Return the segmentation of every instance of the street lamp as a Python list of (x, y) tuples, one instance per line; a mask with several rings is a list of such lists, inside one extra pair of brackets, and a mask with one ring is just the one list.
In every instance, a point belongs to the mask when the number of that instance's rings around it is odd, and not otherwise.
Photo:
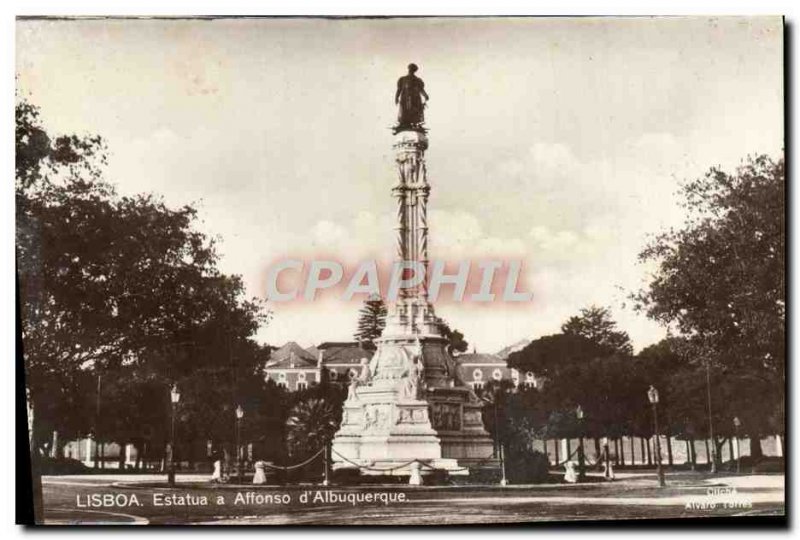
[(175, 444), (175, 426), (177, 406), (180, 400), (180, 394), (177, 385), (173, 384), (170, 392), (171, 408), (172, 413), (171, 418), (171, 429), (170, 446), (169, 459), (168, 484), (173, 487), (175, 483), (175, 466), (174, 462)]
[(576, 409), (576, 415), (579, 426), (579, 445), (578, 449), (579, 471), (578, 479), (581, 481), (585, 480), (585, 459), (583, 437), (584, 439), (584, 429), (583, 424), (584, 412), (581, 406), (579, 404)]
[(650, 385), (647, 394), (648, 399), (652, 405), (654, 422), (654, 429), (656, 445), (656, 452), (657, 470), (658, 482), (660, 487), (665, 487), (665, 481), (664, 474), (661, 462), (661, 456), (660, 439), (658, 427), (657, 406), (659, 400), (659, 396), (658, 392), (654, 386)]
[(737, 474), (741, 472), (741, 464), (740, 441), (739, 431), (741, 424), (740, 420), (737, 415), (733, 420), (734, 428), (735, 428), (736, 446), (735, 444), (736, 450), (737, 459), (736, 466), (736, 470)]
[(491, 401), (485, 397), (480, 398), (487, 403), (491, 403), (493, 407), (494, 425), (495, 453), (497, 457), (499, 457), (501, 468), (501, 475), (500, 485), (505, 487), (508, 483), (506, 475), (505, 459), (502, 439), (500, 436), (500, 425), (498, 419), (497, 403), (501, 389), (499, 388), (494, 388)]
[(242, 481), (242, 473), (243, 469), (242, 460), (242, 456), (240, 440), (241, 434), (241, 422), (244, 415), (244, 411), (241, 406), (242, 405), (238, 405), (235, 411), (236, 417), (236, 440), (237, 462), (237, 476), (240, 482)]

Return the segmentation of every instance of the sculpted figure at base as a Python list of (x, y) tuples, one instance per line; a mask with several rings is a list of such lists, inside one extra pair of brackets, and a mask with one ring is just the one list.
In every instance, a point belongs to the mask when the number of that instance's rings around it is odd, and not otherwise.
[(367, 358), (362, 358), (360, 362), (361, 370), (359, 374), (351, 379), (348, 389), (348, 394), (347, 399), (357, 399), (357, 387), (360, 385), (366, 384), (372, 379), (372, 372)]
[(422, 347), (418, 337), (413, 347), (403, 348), (406, 355), (406, 369), (401, 387), (401, 398), (409, 400), (417, 400), (422, 398), (424, 386), (424, 374), (425, 370), (422, 355)]

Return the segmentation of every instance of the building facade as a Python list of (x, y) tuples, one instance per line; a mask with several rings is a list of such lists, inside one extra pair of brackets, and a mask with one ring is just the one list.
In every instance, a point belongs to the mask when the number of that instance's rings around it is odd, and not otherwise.
[[(305, 349), (294, 342), (289, 342), (273, 352), (265, 368), (266, 379), (290, 391), (298, 391), (320, 382), (325, 375), (329, 381), (346, 384), (360, 373), (361, 362), (370, 360), (374, 353), (365, 349), (357, 342), (326, 342)], [(510, 350), (507, 348), (499, 352), (492, 354), (473, 352), (455, 356), (460, 378), (467, 385), (476, 390), (482, 389), (491, 381), (509, 381), (516, 387), (521, 385), (528, 388), (541, 388), (543, 380), (530, 371), (521, 374), (517, 369), (507, 367), (507, 358)]]
[(325, 342), (317, 346), (306, 349), (294, 342), (289, 342), (273, 352), (265, 367), (265, 378), (290, 391), (299, 391), (321, 382), (325, 375), (330, 382), (347, 383), (358, 374), (362, 359), (370, 360), (373, 353), (363, 348), (356, 342)]

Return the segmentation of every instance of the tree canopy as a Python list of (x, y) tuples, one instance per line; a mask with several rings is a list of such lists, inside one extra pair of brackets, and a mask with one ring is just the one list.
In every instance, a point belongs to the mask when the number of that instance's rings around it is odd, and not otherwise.
[[(712, 397), (718, 411), (729, 411), (721, 425), (729, 425), (736, 410), (743, 419), (755, 410), (762, 424), (761, 430), (782, 431), (785, 377), (785, 167), (783, 159), (775, 160), (762, 155), (748, 158), (733, 174), (714, 167), (702, 177), (685, 183), (681, 191), (688, 218), (681, 228), (669, 230), (655, 237), (640, 254), (640, 260), (657, 265), (648, 287), (635, 296), (638, 308), (652, 318), (675, 329), (684, 338), (683, 353), (696, 368), (710, 367), (716, 395)], [(757, 433), (759, 428), (751, 423), (750, 432)]]
[[(213, 419), (232, 410), (248, 380), (259, 377), (268, 352), (250, 338), (269, 317), (259, 300), (246, 298), (241, 277), (221, 274), (214, 242), (195, 229), (196, 210), (190, 206), (171, 209), (159, 197), (148, 194), (121, 197), (103, 177), (105, 146), (100, 137), (50, 136), (41, 124), (37, 108), (23, 100), (16, 107), (16, 144), (17, 260), (26, 373), (39, 439), (44, 440), (54, 428), (68, 436), (102, 432), (123, 439), (140, 437), (163, 439), (169, 387), (177, 382), (182, 389), (183, 428), (207, 435), (227, 436), (229, 421), (222, 427)], [(94, 411), (98, 400), (103, 405), (101, 416)]]
[(354, 339), (360, 343), (367, 350), (375, 350), (376, 346), (374, 342), (381, 334), (386, 324), (387, 308), (382, 298), (377, 295), (373, 295), (366, 299), (360, 311), (357, 325), (357, 329), (354, 335)]

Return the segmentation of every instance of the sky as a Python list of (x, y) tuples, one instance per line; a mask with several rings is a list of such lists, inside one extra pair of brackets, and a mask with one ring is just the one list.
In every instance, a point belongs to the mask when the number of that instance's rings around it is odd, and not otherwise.
[[(250, 295), (264, 297), (266, 271), (276, 260), (329, 257), (350, 263), (392, 256), (395, 203), (389, 191), (396, 180), (392, 153), (395, 83), (409, 62), (417, 63), (431, 99), (426, 115), (430, 144), (426, 157), (432, 192), (429, 206), (431, 258), (453, 261), (498, 258), (523, 261), (525, 284), (534, 299), (525, 305), (437, 303), (436, 312), (461, 331), (477, 352), (493, 352), (518, 341), (555, 333), (567, 318), (590, 304), (607, 306), (638, 349), (661, 339), (666, 330), (635, 311), (627, 297), (645, 285), (653, 267), (637, 263), (637, 255), (652, 236), (684, 220), (677, 191), (681, 183), (717, 165), (732, 171), (747, 154), (766, 153), (778, 157), (783, 149), (783, 39), (781, 18), (695, 18), (400, 19), (366, 20), (277, 19), (18, 21), (16, 66), (18, 91), (39, 107), (49, 132), (100, 134), (110, 149), (107, 177), (124, 194), (156, 192), (173, 206), (191, 203), (200, 209), (198, 228), (218, 239), (222, 271), (242, 275)], [(324, 296), (312, 303), (269, 303), (273, 318), (258, 334), (258, 340), (279, 346), (292, 339), (303, 345), (352, 339), (360, 304)]]

